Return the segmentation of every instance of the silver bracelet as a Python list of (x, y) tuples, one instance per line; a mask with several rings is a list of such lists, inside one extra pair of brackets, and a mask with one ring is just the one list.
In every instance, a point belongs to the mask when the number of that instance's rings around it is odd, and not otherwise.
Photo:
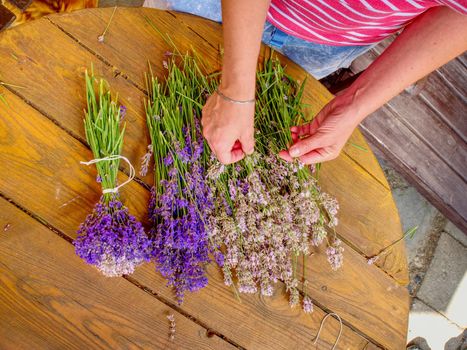
[(236, 100), (229, 97), (225, 95), (218, 89), (217, 88), (216, 92), (220, 97), (229, 102), (237, 104), (244, 104), (255, 103), (255, 99), (247, 100)]

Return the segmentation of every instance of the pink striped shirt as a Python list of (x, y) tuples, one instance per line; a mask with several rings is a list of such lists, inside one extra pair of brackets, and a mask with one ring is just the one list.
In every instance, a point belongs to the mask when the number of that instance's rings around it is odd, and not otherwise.
[(417, 16), (432, 7), (441, 5), (445, 5), (463, 14), (467, 14), (467, 0), (272, 0), (268, 14), (268, 20), (281, 30), (289, 34), (312, 42), (336, 46), (365, 45), (376, 43), (396, 32)]

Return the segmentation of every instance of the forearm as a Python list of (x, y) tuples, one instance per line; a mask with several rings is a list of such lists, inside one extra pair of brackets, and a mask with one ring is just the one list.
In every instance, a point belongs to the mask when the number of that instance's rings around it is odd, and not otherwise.
[(267, 12), (269, 5), (269, 0), (257, 0), (253, 2), (250, 0), (222, 0), (223, 33), (224, 41), (224, 51), (221, 89), (232, 98), (243, 100), (254, 98), (257, 61), (261, 43), (261, 39)]
[(467, 50), (467, 17), (457, 13), (447, 8), (441, 7), (429, 10), (409, 24), (394, 42), (344, 93), (345, 97), (351, 99), (357, 123), (376, 110), (407, 87), (455, 57)]

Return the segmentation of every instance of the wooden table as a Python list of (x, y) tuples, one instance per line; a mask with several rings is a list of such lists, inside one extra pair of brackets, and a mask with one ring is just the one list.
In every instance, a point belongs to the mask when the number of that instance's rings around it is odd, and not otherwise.
[[(367, 265), (367, 259), (401, 236), (401, 226), (388, 184), (376, 160), (358, 130), (337, 160), (324, 164), (320, 179), (323, 188), (338, 198), (341, 207), (338, 233), (345, 245), (345, 263), (341, 270), (332, 273), (322, 250), (310, 257), (306, 272), (316, 307), (310, 316), (297, 309), (290, 309), (279, 285), (274, 297), (243, 296), (240, 304), (223, 284), (220, 272), (213, 265), (209, 269), (210, 285), (201, 292), (188, 296), (181, 307), (177, 306), (172, 293), (151, 263), (141, 266), (132, 276), (108, 279), (76, 257), (71, 243), (78, 227), (100, 196), (94, 168), (81, 166), (78, 161), (93, 158), (84, 140), (82, 120), (85, 103), (83, 71), (93, 63), (96, 74), (104, 76), (127, 107), (127, 130), (123, 154), (137, 165), (148, 143), (143, 102), (145, 92), (143, 74), (150, 60), (157, 75), (163, 75), (162, 59), (167, 46), (147, 22), (146, 16), (162, 31), (170, 34), (177, 46), (184, 50), (193, 47), (215, 67), (219, 66), (218, 49), (221, 44), (221, 29), (218, 24), (190, 16), (147, 9), (118, 9), (104, 43), (97, 41), (113, 9), (95, 9), (44, 18), (0, 33), (0, 80), (21, 87), (0, 87), (0, 91), (8, 105), (0, 102), (0, 325), (0, 349), (137, 349), (316, 349), (312, 342), (323, 316), (331, 312), (339, 314), (344, 323), (343, 334), (337, 349), (405, 349), (409, 296), (405, 287), (408, 277), (404, 245), (400, 244), (374, 265)], [(131, 211), (145, 220), (151, 175), (123, 188), (123, 197)], [(310, 104), (310, 113), (316, 113), (332, 97), (323, 86), (310, 77), (307, 84), (305, 100)], [(329, 318), (318, 343), (318, 349), (330, 349), (338, 333), (339, 323), (335, 318)], [(173, 312), (177, 324), (176, 339), (173, 344), (168, 340), (169, 324), (165, 316)], [(307, 73), (285, 59), (290, 74), (301, 81)], [(122, 167), (121, 180), (126, 177)]]

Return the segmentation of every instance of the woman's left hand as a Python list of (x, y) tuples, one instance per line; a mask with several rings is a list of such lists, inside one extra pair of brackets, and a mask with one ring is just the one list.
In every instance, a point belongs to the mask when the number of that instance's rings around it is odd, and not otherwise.
[(363, 118), (360, 118), (356, 104), (352, 103), (354, 99), (352, 95), (346, 95), (345, 92), (341, 95), (337, 96), (321, 110), (312, 122), (302, 125), (292, 127), (291, 130), (293, 143), (288, 150), (284, 150), (279, 153), (279, 156), (286, 161), (292, 161), (297, 157), (303, 164), (311, 164), (323, 162), (331, 160), (337, 157), (355, 128)]

